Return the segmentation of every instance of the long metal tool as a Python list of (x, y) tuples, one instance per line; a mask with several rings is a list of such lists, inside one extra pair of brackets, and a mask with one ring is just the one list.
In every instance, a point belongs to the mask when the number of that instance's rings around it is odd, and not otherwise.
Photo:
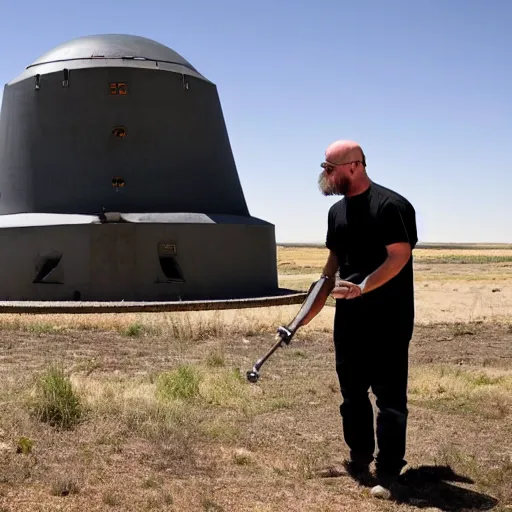
[[(328, 297), (335, 285), (334, 280), (326, 277), (321, 277), (311, 285), (298, 313), (288, 325), (279, 327), (275, 338), (277, 341), (266, 354), (257, 360), (250, 371), (247, 371), (247, 377), (248, 381), (254, 383), (258, 381), (260, 368), (275, 351), (284, 344), (288, 346), (294, 335), (300, 327), (308, 324), (321, 310), (324, 306)], [(364, 277), (362, 274), (358, 273), (350, 276), (344, 280), (356, 283), (361, 282)]]

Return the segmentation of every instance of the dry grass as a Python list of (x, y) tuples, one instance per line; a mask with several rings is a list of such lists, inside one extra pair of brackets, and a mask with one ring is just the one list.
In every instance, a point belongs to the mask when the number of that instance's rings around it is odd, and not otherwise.
[[(42, 314), (33, 315), (27, 314), (0, 314), (0, 331), (19, 331), (42, 336), (46, 334), (62, 334), (79, 331), (90, 332), (112, 332), (126, 337), (143, 339), (149, 336), (163, 336), (184, 342), (231, 336), (250, 336), (274, 333), (279, 325), (287, 324), (296, 315), (299, 305), (235, 310), (162, 313), (137, 313), (87, 314), (64, 314), (60, 315)], [(327, 308), (315, 318), (314, 325), (304, 327), (298, 336), (314, 331), (328, 331), (332, 324), (332, 308)], [(304, 281), (303, 285), (309, 288), (309, 284)]]
[(425, 367), (413, 368), (410, 384), (410, 396), (412, 401), (432, 408), (454, 410), (460, 413), (467, 413), (468, 417), (474, 417), (478, 415), (499, 420), (505, 420), (510, 413), (510, 398), (512, 394), (512, 371), (501, 369), (473, 367), (467, 368), (456, 367), (448, 365), (435, 365)]
[[(507, 246), (500, 248), (466, 248), (462, 249), (454, 247), (450, 248), (418, 248), (414, 250), (414, 259), (416, 264), (481, 264), (512, 263), (512, 246)], [(284, 275), (306, 273), (317, 273), (321, 271), (326, 261), (328, 253), (327, 249), (323, 247), (307, 246), (300, 247), (288, 246), (278, 246), (278, 264), (279, 272)]]
[[(418, 327), (412, 347), (409, 461), (412, 494), (401, 504), (374, 502), (364, 487), (359, 486), (338, 469), (345, 452), (337, 409), (339, 400), (330, 335), (312, 332), (276, 353), (263, 368), (260, 383), (251, 386), (243, 374), (272, 342), (270, 335), (205, 339), (200, 341), (168, 339), (158, 335), (136, 338), (106, 332), (43, 334), (9, 331), (9, 345), (3, 340), (0, 355), (1, 401), (3, 412), (0, 422), (0, 468), (0, 503), (4, 510), (134, 510), (191, 510), (406, 511), (429, 506), (447, 510), (482, 510), (494, 500), (503, 505), (512, 499), (510, 487), (512, 438), (512, 333), (502, 326), (460, 325)], [(73, 393), (83, 405), (81, 421), (64, 430), (51, 425), (34, 416), (24, 398), (55, 361), (60, 361)], [(459, 485), (453, 475), (432, 476), (432, 465), (438, 473), (445, 464), (474, 483)], [(17, 450), (22, 435), (29, 450)], [(467, 508), (452, 508), (463, 502)]]
[[(512, 502), (512, 320), (511, 267), (502, 262), (440, 263), (458, 252), (434, 253), (429, 248), (416, 265), (417, 325), (411, 349), (408, 494), (401, 503), (376, 502), (369, 493), (341, 471), (340, 462), (346, 454), (338, 412), (339, 396), (330, 335), (334, 310), (329, 306), (307, 327), (299, 331), (291, 346), (276, 352), (263, 368), (260, 382), (253, 386), (245, 380), (245, 371), (271, 346), (276, 326), (290, 322), (299, 306), (213, 312), (85, 315), (0, 315), (0, 511), (141, 511), (150, 510), (266, 512), (288, 510), (320, 512), (337, 511), (490, 510), (503, 512)], [(306, 290), (316, 277), (326, 252), (313, 248), (279, 248), (280, 268), (300, 268), (296, 273), (280, 273), (281, 284)], [(508, 256), (502, 253), (472, 252), (465, 256)]]
[(327, 259), (328, 253), (327, 248), (315, 247), (288, 247), (278, 246), (277, 250), (278, 260), (278, 269), (281, 274), (288, 274), (320, 272)]
[(419, 263), (491, 263), (512, 262), (512, 247), (502, 249), (414, 249), (414, 258)]

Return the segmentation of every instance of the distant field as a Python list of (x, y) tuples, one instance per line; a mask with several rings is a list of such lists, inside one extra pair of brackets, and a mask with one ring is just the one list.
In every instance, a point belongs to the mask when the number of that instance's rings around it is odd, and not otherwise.
[[(477, 244), (453, 247), (419, 248), (414, 250), (414, 262), (416, 309), (416, 319), (418, 323), (434, 324), (440, 322), (486, 321), (509, 321), (512, 317), (512, 245), (490, 246), (486, 248)], [(278, 245), (278, 264), (281, 286), (303, 290), (307, 290), (313, 280), (317, 279), (325, 263), (328, 252), (326, 248), (319, 246), (290, 246)], [(332, 306), (335, 302), (329, 298), (327, 305)]]
[(457, 248), (450, 249), (446, 248), (419, 248), (414, 250), (414, 260), (418, 263), (459, 263), (463, 264), (472, 263), (503, 263), (512, 262), (512, 247), (510, 248), (495, 248), (491, 249), (475, 248), (467, 248), (463, 249)]
[[(442, 246), (438, 244), (430, 246), (421, 245), (415, 249), (413, 254), (415, 263), (442, 264), (450, 263), (455, 264), (478, 264), (501, 263), (512, 263), (512, 245), (492, 246), (485, 247), (476, 245), (472, 246), (467, 245), (459, 246), (454, 245), (448, 246)], [(278, 245), (278, 258), (279, 272), (285, 274), (310, 273), (321, 271), (327, 258), (328, 252), (325, 247), (317, 245)]]
[[(496, 250), (512, 250), (512, 244), (502, 243), (429, 243), (419, 242), (416, 247), (419, 249), (445, 249), (468, 250), (475, 249)], [(322, 248), (325, 246), (320, 243), (278, 243), (277, 245), (281, 247), (297, 247), (318, 248)]]

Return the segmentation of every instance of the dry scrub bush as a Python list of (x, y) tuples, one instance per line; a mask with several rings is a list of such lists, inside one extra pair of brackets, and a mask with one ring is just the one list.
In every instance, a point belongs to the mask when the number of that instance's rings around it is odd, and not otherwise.
[(53, 426), (65, 429), (71, 428), (81, 421), (84, 412), (81, 399), (74, 387), (70, 379), (61, 367), (52, 365), (37, 379), (34, 391), (29, 399), (28, 405), (35, 417), (41, 421), (46, 422)]

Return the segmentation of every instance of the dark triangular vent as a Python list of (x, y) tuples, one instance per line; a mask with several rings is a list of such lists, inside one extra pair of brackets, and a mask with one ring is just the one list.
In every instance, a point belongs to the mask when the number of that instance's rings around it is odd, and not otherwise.
[(62, 268), (58, 266), (62, 258), (62, 253), (52, 252), (54, 253), (39, 256), (36, 265), (36, 275), (32, 283), (49, 284), (63, 284), (63, 275)]
[(185, 280), (183, 274), (179, 265), (175, 257), (171, 256), (160, 256), (159, 259), (162, 270), (167, 279), (171, 281), (175, 281), (184, 282)]

